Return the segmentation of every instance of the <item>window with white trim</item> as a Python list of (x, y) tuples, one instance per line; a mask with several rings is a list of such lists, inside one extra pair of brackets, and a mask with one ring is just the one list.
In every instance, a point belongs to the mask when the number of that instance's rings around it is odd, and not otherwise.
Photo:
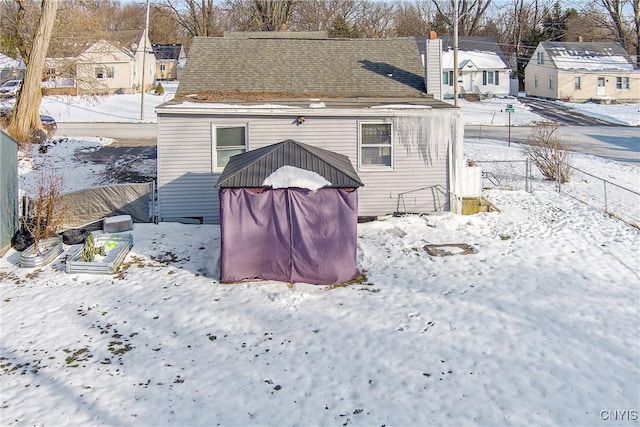
[(453, 86), (453, 71), (444, 71), (443, 74), (443, 85), (446, 85)]
[(549, 79), (549, 89), (554, 89), (554, 81), (553, 76), (550, 76)]
[(537, 64), (544, 64), (544, 56), (543, 52), (537, 52)]
[(539, 87), (539, 80), (538, 75), (535, 75), (534, 78), (534, 87)]
[(630, 87), (630, 82), (629, 77), (616, 77), (616, 88), (619, 90), (628, 90)]
[(220, 171), (225, 167), (230, 157), (247, 151), (247, 130), (246, 125), (231, 125), (227, 126), (223, 125), (213, 125), (214, 149), (215, 154), (214, 165), (214, 169)]
[(95, 78), (98, 79), (110, 79), (114, 78), (114, 67), (95, 67)]
[(580, 90), (581, 88), (581, 78), (580, 76), (576, 76), (574, 79), (574, 89), (576, 90)]
[(391, 123), (360, 123), (360, 154), (359, 159), (360, 167), (365, 168), (392, 168), (393, 164), (392, 159), (392, 127)]
[(166, 71), (166, 64), (162, 63), (158, 66), (160, 67), (160, 71)]

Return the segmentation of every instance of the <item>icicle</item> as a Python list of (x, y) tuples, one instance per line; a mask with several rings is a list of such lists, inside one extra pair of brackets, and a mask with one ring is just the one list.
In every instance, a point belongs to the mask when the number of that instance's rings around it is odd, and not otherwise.
[(405, 149), (408, 155), (412, 155), (415, 150), (423, 161), (428, 165), (432, 165), (436, 162), (440, 162), (445, 160), (447, 155), (447, 148), (451, 141), (452, 135), (451, 126), (452, 128), (451, 117), (448, 115), (431, 113), (427, 115), (415, 116), (403, 116), (394, 118), (394, 126), (396, 139)]

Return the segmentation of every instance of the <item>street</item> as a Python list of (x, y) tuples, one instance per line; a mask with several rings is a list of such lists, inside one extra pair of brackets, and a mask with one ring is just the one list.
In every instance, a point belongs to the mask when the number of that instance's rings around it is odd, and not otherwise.
[[(560, 138), (575, 151), (607, 158), (618, 161), (633, 163), (640, 163), (640, 129), (636, 127), (620, 126), (565, 126), (561, 125), (558, 130)], [(465, 129), (465, 139), (493, 139), (508, 142), (509, 129), (505, 126), (490, 126), (468, 125)], [(532, 127), (511, 127), (511, 142), (525, 143), (532, 130)]]

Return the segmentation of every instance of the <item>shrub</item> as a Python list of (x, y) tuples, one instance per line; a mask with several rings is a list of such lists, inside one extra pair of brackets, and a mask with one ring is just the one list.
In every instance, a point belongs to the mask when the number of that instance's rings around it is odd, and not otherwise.
[(557, 132), (559, 127), (555, 124), (549, 123), (542, 123), (533, 129), (526, 142), (523, 146), (523, 151), (529, 156), (545, 178), (551, 180), (558, 180), (562, 183), (568, 182), (570, 176), (572, 155), (568, 145), (562, 141)]
[(163, 95), (164, 93), (164, 89), (160, 82), (158, 83), (155, 89), (155, 94), (158, 95)]

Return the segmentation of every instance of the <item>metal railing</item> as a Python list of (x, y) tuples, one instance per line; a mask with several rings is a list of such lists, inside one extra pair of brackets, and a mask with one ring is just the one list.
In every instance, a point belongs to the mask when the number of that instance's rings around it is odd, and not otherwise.
[(397, 194), (397, 199), (396, 214), (423, 213), (439, 212), (448, 209), (450, 202), (450, 196), (452, 195), (461, 203), (461, 198), (440, 184), (437, 184), (404, 192)]

